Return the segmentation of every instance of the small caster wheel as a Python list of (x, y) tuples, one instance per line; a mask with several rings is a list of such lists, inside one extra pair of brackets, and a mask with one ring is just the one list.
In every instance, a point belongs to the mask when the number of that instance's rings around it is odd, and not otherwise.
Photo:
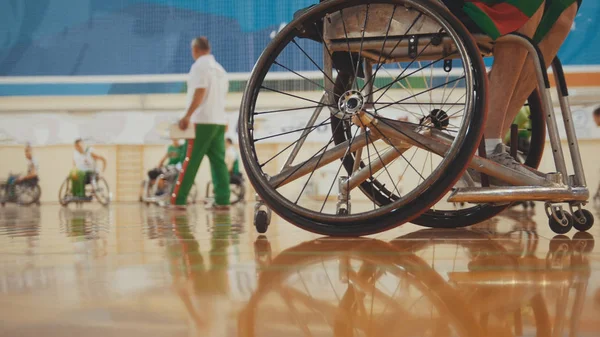
[(573, 213), (573, 227), (579, 231), (583, 232), (587, 231), (592, 228), (594, 222), (594, 218), (593, 214), (589, 211), (584, 209), (580, 209)]
[(344, 208), (340, 208), (337, 213), (339, 215), (348, 215), (348, 210)]
[(558, 234), (566, 234), (572, 229), (573, 225), (573, 219), (571, 215), (564, 211), (556, 213), (558, 218), (559, 218), (560, 222), (556, 221), (556, 220), (552, 215), (549, 219), (549, 225), (552, 231)]
[(594, 250), (595, 242), (593, 235), (589, 233), (585, 232), (577, 232), (573, 237), (573, 241), (574, 249), (579, 252), (586, 254), (590, 253)]
[(549, 251), (553, 253), (557, 252), (562, 246), (562, 250), (567, 251), (571, 250), (570, 249), (571, 240), (568, 236), (562, 235), (555, 235), (551, 240), (549, 244)]
[(254, 224), (257, 231), (262, 234), (266, 233), (269, 226), (269, 218), (267, 212), (264, 210), (258, 210), (255, 215)]

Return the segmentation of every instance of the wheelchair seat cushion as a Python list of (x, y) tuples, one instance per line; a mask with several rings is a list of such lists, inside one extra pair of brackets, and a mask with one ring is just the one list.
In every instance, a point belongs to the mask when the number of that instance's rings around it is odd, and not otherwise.
[[(459, 18), (470, 29), (472, 33), (483, 33), (495, 40), (501, 36), (518, 31), (539, 9), (544, 4), (544, 0), (442, 0), (449, 10)], [(534, 41), (539, 43), (547, 34), (563, 12), (573, 4), (577, 2), (580, 7), (582, 0), (546, 0), (543, 17), (534, 36)], [(477, 27), (473, 28), (473, 22)]]

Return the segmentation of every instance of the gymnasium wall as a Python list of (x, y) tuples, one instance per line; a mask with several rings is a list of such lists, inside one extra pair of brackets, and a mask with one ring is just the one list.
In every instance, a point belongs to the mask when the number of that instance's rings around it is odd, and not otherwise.
[[(204, 34), (211, 40), (214, 54), (230, 74), (232, 79), (227, 105), (230, 128), (229, 135), (233, 138), (242, 90), (256, 60), (277, 31), (292, 18), (295, 11), (317, 2), (316, 0), (76, 0), (0, 1), (0, 181), (10, 172), (22, 172), (25, 168), (23, 145), (30, 142), (41, 167), (42, 201), (57, 201), (58, 187), (71, 167), (73, 139), (82, 137), (110, 160), (106, 176), (113, 190), (124, 182), (118, 180), (119, 172), (128, 169), (121, 159), (130, 150), (141, 158), (138, 173), (127, 181), (132, 191), (147, 170), (156, 164), (169, 141), (165, 129), (184, 109), (185, 74), (192, 62), (189, 52), (190, 39)], [(591, 121), (591, 112), (600, 102), (598, 98), (600, 83), (600, 1), (584, 0), (572, 30), (559, 55), (565, 64), (573, 88), (574, 117), (578, 134), (582, 140), (583, 156), (591, 185), (597, 185), (599, 164), (596, 153), (600, 142), (600, 131)], [(293, 119), (270, 118), (260, 125), (269, 132), (280, 133), (293, 127)], [(289, 55), (284, 61), (295, 69), (301, 69), (307, 60)], [(202, 192), (208, 176), (208, 166), (203, 164), (197, 182)], [(280, 144), (268, 141), (260, 150), (276, 153)], [(286, 106), (290, 103), (279, 98), (268, 101), (274, 107)], [(116, 195), (118, 200), (135, 200), (134, 194)], [(330, 138), (325, 128), (315, 133), (320, 137)], [(317, 48), (308, 49), (308, 53), (316, 55), (322, 52)], [(318, 99), (319, 92), (311, 92)], [(544, 166), (552, 162), (546, 158)]]
[[(316, 0), (201, 0), (79, 0), (75, 1), (55, 0), (13, 0), (0, 2), (0, 77), (42, 76), (158, 75), (187, 73), (191, 63), (189, 44), (192, 37), (205, 34), (212, 42), (214, 54), (228, 72), (238, 74), (248, 74), (258, 57), (278, 30), (292, 19), (295, 11), (317, 2)], [(0, 78), (0, 95), (82, 95), (176, 93), (184, 90), (183, 81), (156, 81), (144, 83), (111, 83), (110, 77), (103, 82), (85, 83), (29, 83), (4, 81)], [(600, 35), (599, 31), (600, 1), (585, 0), (572, 28), (573, 32), (564, 44), (560, 57), (567, 66), (600, 65)], [(297, 70), (310, 66), (308, 60), (290, 54), (279, 60)], [(315, 46), (307, 50), (309, 54), (317, 55), (322, 52)], [(241, 89), (242, 83), (232, 89)]]

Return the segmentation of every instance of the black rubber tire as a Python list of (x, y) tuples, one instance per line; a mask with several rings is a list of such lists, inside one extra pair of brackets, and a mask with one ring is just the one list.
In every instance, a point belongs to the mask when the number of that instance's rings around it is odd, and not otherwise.
[(234, 185), (236, 186), (240, 189), (239, 190), (237, 194), (235, 194), (235, 196), (231, 201), (231, 205), (234, 205), (244, 201), (245, 195), (245, 187), (244, 183), (239, 184), (241, 185)]
[[(241, 128), (239, 138), (243, 161), (249, 179), (264, 202), (275, 212), (283, 218), (296, 226), (315, 233), (336, 236), (358, 236), (378, 233), (398, 226), (414, 219), (431, 207), (453, 187), (457, 180), (461, 177), (481, 140), (486, 114), (487, 73), (479, 50), (472, 36), (460, 21), (439, 3), (431, 1), (420, 1), (419, 5), (424, 7), (442, 17), (460, 38), (472, 65), (474, 107), (472, 119), (467, 122), (465, 135), (456, 145), (457, 152), (452, 155), (452, 164), (447, 166), (445, 174), (428, 186), (419, 197), (409, 201), (402, 207), (378, 216), (373, 216), (367, 221), (350, 217), (329, 216), (322, 220), (317, 220), (291, 210), (293, 203), (286, 200), (278, 193), (269, 187), (267, 179), (252, 161), (258, 158), (252, 141), (250, 128)], [(312, 7), (289, 24), (276, 36), (259, 58), (245, 91), (241, 106), (241, 125), (249, 124), (260, 85), (273, 60), (285, 45), (289, 35), (307, 20), (316, 20), (321, 12), (365, 4), (372, 1), (356, 0), (331, 0)], [(407, 1), (397, 0), (377, 0), (381, 3), (404, 5)]]
[[(411, 222), (425, 227), (438, 228), (453, 228), (470, 226), (487, 220), (495, 216), (510, 207), (510, 204), (499, 206), (488, 204), (480, 204), (469, 208), (460, 210), (447, 210), (441, 211), (429, 210)], [(529, 96), (528, 101), (531, 113), (532, 132), (531, 145), (524, 164), (529, 167), (537, 169), (541, 161), (544, 150), (546, 138), (546, 125), (545, 118), (539, 93), (537, 89)], [(522, 207), (526, 208), (529, 206), (529, 202), (524, 202)]]
[[(594, 218), (593, 214), (589, 211), (585, 209), (580, 209), (582, 210), (578, 210), (573, 213), (573, 227), (579, 231), (581, 232), (585, 232), (591, 229), (594, 223)], [(581, 217), (585, 218), (585, 222), (582, 223), (577, 220)]]
[(561, 225), (563, 224), (557, 222), (552, 215), (549, 219), (549, 224), (550, 228), (554, 233), (559, 234), (565, 234), (569, 232), (573, 227), (573, 223), (574, 221), (572, 217), (569, 213), (563, 211), (562, 215), (568, 220), (568, 224), (566, 225)]
[(61, 186), (59, 190), (59, 194), (58, 196), (59, 202), (62, 206), (66, 206), (70, 203), (68, 202), (70, 201), (66, 200), (67, 194), (69, 187), (70, 179), (71, 178), (67, 177)]
[(97, 180), (97, 184), (99, 184), (102, 182), (106, 187), (108, 195), (108, 197), (107, 199), (103, 199), (94, 193), (94, 196), (99, 203), (104, 206), (108, 206), (109, 205), (111, 201), (110, 194), (110, 189), (108, 184), (106, 180), (102, 177), (101, 177)]
[(267, 212), (263, 210), (258, 210), (255, 216), (254, 223), (254, 225), (258, 233), (263, 234), (267, 232), (269, 225), (269, 218)]

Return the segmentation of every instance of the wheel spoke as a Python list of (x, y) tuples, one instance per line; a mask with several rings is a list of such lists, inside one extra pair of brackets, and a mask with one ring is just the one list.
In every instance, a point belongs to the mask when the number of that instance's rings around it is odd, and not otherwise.
[(312, 131), (314, 129), (322, 126), (331, 124), (331, 122), (326, 123), (320, 124), (316, 126), (306, 127), (289, 131), (277, 134), (267, 136), (260, 138), (254, 139), (255, 142), (282, 136), (293, 133), (307, 130), (311, 130)]
[(334, 93), (327, 89), (322, 85), (306, 77), (299, 73), (280, 63), (276, 61), (273, 62), (273, 63), (291, 72), (301, 78), (321, 88), (325, 91), (329, 93), (334, 94)]
[[(407, 97), (404, 98), (398, 101), (384, 105), (384, 106), (378, 109), (379, 110), (383, 109), (391, 105), (395, 104), (399, 104), (405, 101), (416, 97), (429, 92), (430, 91), (434, 90), (444, 85), (439, 85), (434, 87), (433, 87), (423, 91), (417, 94)], [(450, 82), (454, 82), (459, 81), (465, 78), (465, 76), (463, 76), (461, 77), (456, 79)]]
[(323, 104), (320, 102), (316, 101), (306, 98), (302, 97), (292, 94), (288, 93), (275, 89), (263, 86), (259, 88), (263, 89), (281, 94), (302, 100), (310, 102), (316, 104), (330, 107), (336, 109), (338, 108), (335, 105)]
[(331, 119), (331, 117), (328, 117), (325, 121), (316, 126), (312, 127), (307, 133), (303, 135), (297, 140), (287, 146), (272, 157), (270, 158), (266, 161), (259, 165), (261, 168), (280, 155), (291, 147), (306, 139), (306, 137), (315, 130), (324, 125), (326, 125), (323, 123), (325, 123)]
[[(392, 49), (388, 54), (389, 55), (393, 55), (393, 53), (400, 44), (404, 39), (404, 38), (413, 27), (420, 18), (422, 17), (423, 13), (419, 13), (419, 14), (411, 24), (407, 30), (397, 42)], [(385, 64), (389, 57), (387, 55), (383, 62), (381, 62), (379, 66), (376, 69), (372, 77), (373, 79), (376, 78), (377, 73), (380, 68)]]
[(366, 10), (365, 19), (363, 25), (361, 38), (360, 47), (356, 64), (354, 72), (354, 83), (356, 86), (356, 90), (360, 90), (359, 86), (358, 85), (358, 71), (360, 64), (363, 46), (364, 40), (364, 36), (366, 29), (368, 20), (370, 4), (366, 4)]
[(309, 106), (293, 108), (289, 108), (283, 109), (273, 110), (258, 112), (259, 113), (254, 112), (253, 115), (259, 115), (276, 113), (281, 112), (299, 111), (301, 110), (314, 109), (322, 107), (328, 107), (330, 105), (322, 104), (318, 104), (320, 105), (313, 106)]
[(335, 83), (324, 71), (314, 60), (309, 54), (308, 56), (308, 54), (293, 38), (292, 43), (296, 45), (301, 52), (307, 57), (314, 66), (318, 68), (321, 73), (335, 86)]
[[(332, 134), (329, 141), (325, 147), (320, 151), (319, 152), (323, 151), (322, 152), (316, 164), (318, 168), (319, 164), (323, 158), (323, 157), (327, 151), (327, 149), (334, 141), (334, 137)], [(313, 170), (310, 174), (308, 178), (300, 192), (295, 202), (295, 204), (297, 204), (299, 200), (315, 172), (317, 170)], [(334, 135), (340, 125), (344, 124), (343, 123), (339, 123), (341, 124), (338, 124), (333, 132)]]
[(352, 143), (356, 137), (357, 134), (360, 129), (361, 128), (357, 128), (353, 136), (348, 144), (347, 150), (341, 160), (340, 164), (332, 182), (332, 183), (329, 188), (326, 197), (325, 196), (322, 206), (321, 204), (320, 212), (322, 212), (330, 195), (332, 190), (335, 185), (337, 179), (344, 164), (344, 161), (349, 154), (349, 153)]

